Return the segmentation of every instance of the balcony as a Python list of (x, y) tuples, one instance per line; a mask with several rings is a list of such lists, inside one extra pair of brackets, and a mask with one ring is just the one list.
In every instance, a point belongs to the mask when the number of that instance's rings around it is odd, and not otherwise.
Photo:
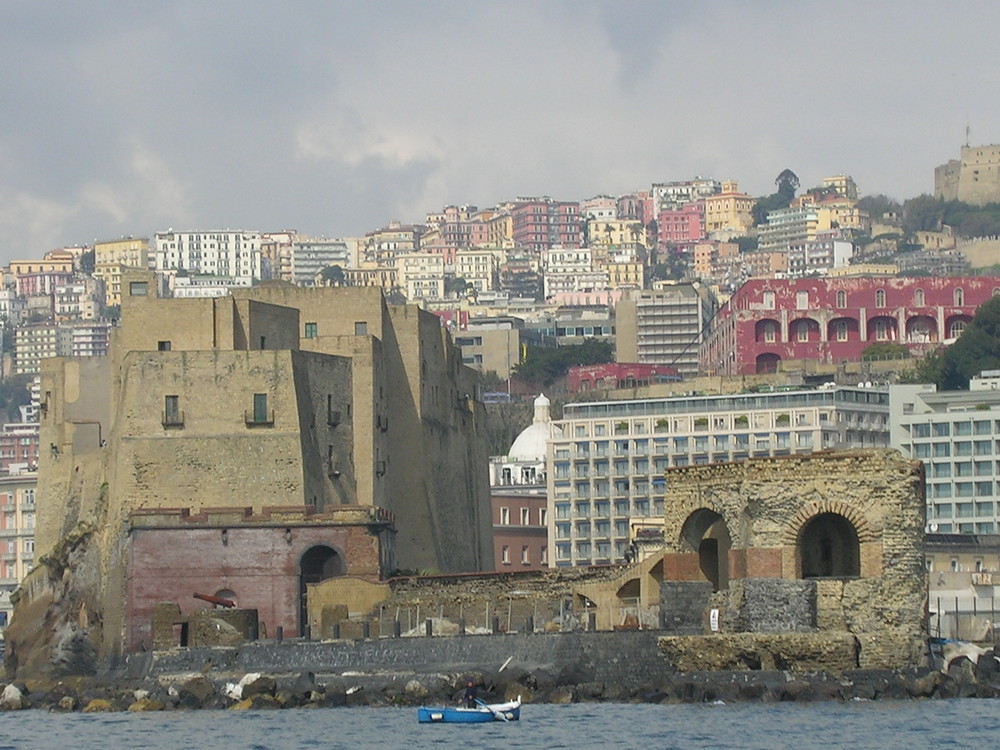
[(161, 413), (161, 424), (165, 429), (176, 428), (183, 428), (184, 424), (184, 411), (179, 411), (167, 412), (165, 411)]
[(267, 410), (262, 412), (244, 411), (244, 420), (247, 427), (272, 427), (274, 424), (274, 410)]

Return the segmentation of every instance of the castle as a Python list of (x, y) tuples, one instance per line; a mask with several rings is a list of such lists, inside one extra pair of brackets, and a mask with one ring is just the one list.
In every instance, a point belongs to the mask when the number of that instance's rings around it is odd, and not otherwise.
[(20, 601), (22, 630), (15, 610), (12, 645), (15, 653), (31, 651), (31, 620), (42, 617), (56, 638), (94, 651), (96, 660), (113, 663), (120, 654), (150, 646), (151, 615), (158, 602), (174, 601), (186, 612), (196, 606), (195, 594), (224, 598), (260, 613), (263, 628), (296, 636), (306, 631), (306, 585), (339, 575), (378, 580), (399, 567), (447, 572), (486, 570), (492, 568), (492, 538), (482, 418), (475, 395), (474, 377), (435, 317), (412, 306), (387, 306), (380, 290), (368, 288), (298, 288), (281, 283), (238, 290), (220, 299), (172, 299), (160, 296), (155, 275), (137, 272), (123, 281), (122, 318), (108, 358), (45, 360), (42, 373), (41, 456), (37, 542), (42, 562), (23, 584)]

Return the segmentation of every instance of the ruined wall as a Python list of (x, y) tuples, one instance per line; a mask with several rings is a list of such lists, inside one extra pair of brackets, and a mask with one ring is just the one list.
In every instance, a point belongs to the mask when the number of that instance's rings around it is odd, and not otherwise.
[[(828, 453), (667, 470), (664, 571), (663, 607), (666, 613), (687, 581), (693, 587), (711, 579), (697, 549), (707, 529), (723, 523), (732, 547), (720, 555), (718, 564), (728, 569), (728, 585), (702, 600), (702, 610), (718, 608), (720, 632), (765, 632), (844, 631), (860, 642), (859, 666), (885, 668), (921, 664), (926, 627), (926, 585), (922, 549), (924, 522), (923, 467), (890, 450), (844, 453)], [(822, 519), (833, 519), (851, 529), (843, 537), (857, 539), (853, 550), (833, 533), (813, 537), (814, 521), (830, 529), (840, 528)], [(814, 576), (806, 569), (825, 554), (833, 555), (833, 564), (855, 569)], [(812, 549), (813, 544), (832, 545), (833, 552)]]

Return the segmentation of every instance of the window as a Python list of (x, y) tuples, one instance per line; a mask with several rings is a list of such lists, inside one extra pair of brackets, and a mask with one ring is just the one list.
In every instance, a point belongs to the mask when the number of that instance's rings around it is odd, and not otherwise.
[(164, 410), (162, 422), (163, 426), (178, 426), (183, 424), (183, 415), (179, 408), (179, 395), (164, 395)]
[(803, 342), (809, 342), (809, 327), (808, 322), (803, 320), (797, 324), (797, 335), (798, 341)]
[(157, 351), (171, 351), (171, 341), (167, 340), (159, 340), (157, 346)]
[(847, 296), (846, 291), (842, 290), (838, 290), (836, 296), (836, 306), (839, 308), (845, 308), (847, 305)]
[(848, 327), (846, 321), (837, 321), (835, 325), (835, 336), (837, 341), (842, 342), (848, 340)]
[(808, 309), (809, 303), (809, 294), (807, 290), (797, 291), (796, 298), (797, 309), (803, 310)]
[(925, 306), (925, 293), (923, 289), (917, 288), (914, 293), (914, 306)]
[(367, 322), (363, 321), (356, 321), (354, 324), (354, 331), (355, 335), (367, 335)]
[(888, 340), (888, 327), (885, 321), (880, 319), (875, 321), (875, 340), (882, 341)]
[(540, 526), (547, 526), (547, 508), (540, 508), (538, 512), (538, 522)]
[(956, 288), (954, 291), (954, 306), (965, 306), (964, 292), (963, 288)]
[(522, 546), (521, 551), (521, 564), (530, 564), (529, 547), (527, 546)]
[(884, 289), (880, 289), (876, 291), (875, 298), (875, 306), (881, 308), (886, 307), (886, 293)]
[(522, 526), (526, 526), (530, 524), (530, 508), (520, 508), (520, 523)]
[(773, 322), (766, 322), (764, 328), (764, 338), (765, 342), (769, 343), (773, 343), (776, 338), (777, 325)]
[(140, 281), (134, 281), (129, 283), (129, 292), (130, 296), (148, 296), (148, 282)]
[(318, 324), (315, 322), (306, 322), (304, 328), (304, 338), (318, 338)]
[(501, 554), (501, 562), (504, 564), (510, 564), (510, 559), (509, 546), (503, 544)]
[(962, 320), (957, 320), (952, 322), (949, 328), (949, 338), (955, 339), (960, 337), (966, 328), (966, 321)]
[(510, 511), (509, 507), (500, 507), (500, 525), (510, 525)]
[(273, 424), (273, 415), (268, 408), (268, 397), (266, 393), (255, 393), (253, 396), (253, 409), (251, 414), (246, 415), (246, 421), (248, 425), (269, 425)]
[(764, 309), (775, 309), (775, 293), (772, 291), (764, 291), (763, 294), (763, 305)]
[(540, 549), (540, 562), (544, 565), (548, 563), (547, 546), (543, 545)]

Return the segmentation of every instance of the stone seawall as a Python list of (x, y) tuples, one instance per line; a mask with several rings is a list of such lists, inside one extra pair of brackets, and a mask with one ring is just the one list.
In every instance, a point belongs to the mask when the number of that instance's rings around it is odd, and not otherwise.
[(521, 634), (312, 642), (255, 642), (232, 648), (177, 649), (132, 657), (131, 669), (136, 672), (147, 671), (151, 677), (204, 671), (207, 665), (211, 672), (239, 674), (250, 672), (289, 673), (308, 671), (318, 674), (352, 672), (412, 674), (473, 671), (498, 671), (504, 664), (522, 671), (546, 671), (557, 683), (608, 682), (629, 688), (658, 684), (675, 670), (660, 653), (658, 641), (662, 633), (657, 631), (624, 631), (620, 632), (582, 632), (547, 634)]

